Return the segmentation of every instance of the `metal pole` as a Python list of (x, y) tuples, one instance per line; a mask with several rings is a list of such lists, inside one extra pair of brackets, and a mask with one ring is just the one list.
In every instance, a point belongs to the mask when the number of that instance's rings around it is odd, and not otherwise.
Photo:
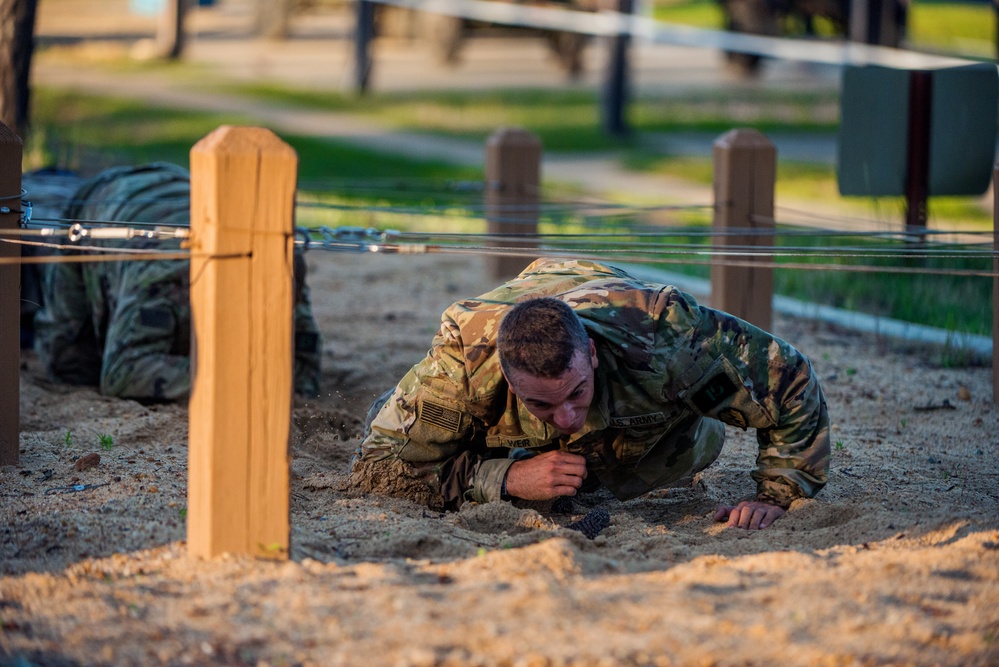
[(906, 226), (913, 231), (922, 231), (926, 229), (928, 214), (928, 190), (930, 155), (930, 136), (932, 89), (932, 74), (927, 71), (912, 71), (910, 77), (908, 139), (908, 151), (906, 163)]
[(995, 165), (993, 173), (994, 237), (994, 250), (997, 254), (993, 261), (993, 269), (996, 274), (993, 278), (993, 341), (992, 364), (993, 399), (995, 405), (999, 406), (999, 364), (997, 360), (999, 356), (999, 165)]

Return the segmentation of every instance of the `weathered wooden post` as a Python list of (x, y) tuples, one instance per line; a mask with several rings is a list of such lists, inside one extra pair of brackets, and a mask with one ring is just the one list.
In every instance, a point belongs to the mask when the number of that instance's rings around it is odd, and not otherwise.
[(255, 4), (255, 27), (257, 35), (266, 39), (275, 40), (283, 40), (288, 37), (290, 25), (290, 17), (293, 4), (291, 0), (257, 0)]
[(356, 0), (356, 4), (354, 55), (354, 85), (356, 93), (366, 93), (369, 87), (372, 64), (371, 45), (374, 35), (374, 21), (375, 3), (370, 0)]
[(297, 153), (270, 131), (262, 128), (222, 126), (198, 142), (191, 150), (191, 298), (194, 345), (194, 373), (189, 415), (188, 549), (193, 556), (211, 557), (227, 551), (285, 560), (289, 550), (289, 443), (292, 390), (293, 217), (297, 166)]
[(173, 60), (179, 58), (184, 50), (186, 38), (185, 31), (185, 21), (188, 4), (188, 0), (166, 0), (161, 13), (157, 30), (156, 43), (157, 54), (164, 58)]
[(850, 40), (855, 42), (893, 47), (898, 47), (901, 40), (904, 24), (900, 19), (900, 3), (895, 0), (850, 0), (850, 6), (848, 31)]
[(993, 270), (995, 274), (993, 278), (993, 339), (992, 362), (993, 396), (993, 403), (999, 407), (999, 363), (997, 363), (997, 355), (999, 355), (999, 163), (994, 167), (992, 184), (994, 197), (994, 244), (993, 248), (996, 255), (993, 260)]
[[(487, 229), (489, 233), (510, 233), (534, 235), (538, 229), (542, 145), (538, 137), (525, 129), (512, 127), (498, 129), (489, 138), (486, 145), (485, 178), (486, 184), (485, 203), (486, 207)], [(532, 258), (514, 257), (495, 257), (491, 263), (494, 278), (505, 279), (515, 276), (531, 262)], [(536, 240), (522, 241), (513, 239), (497, 241), (494, 245), (521, 247), (536, 247)]]
[[(610, 51), (601, 107), (603, 131), (609, 135), (617, 137), (623, 137), (629, 134), (630, 129), (626, 116), (629, 94), (629, 62), (628, 53), (631, 37), (629, 32), (622, 32), (611, 39)], [(611, 8), (626, 16), (634, 12), (634, 0), (611, 0), (603, 4), (610, 4)]]
[[(20, 256), (20, 246), (9, 243), (0, 243), (0, 261), (10, 258), (11, 264), (0, 264), (0, 398), (0, 465), (16, 465), (19, 461), (19, 424), (20, 308), (20, 265), (14, 261)], [(21, 193), (22, 141), (12, 129), (0, 121), (0, 229), (16, 229), (19, 225)]]
[[(765, 248), (774, 246), (774, 195), (776, 172), (776, 148), (770, 140), (758, 131), (750, 129), (735, 129), (721, 136), (713, 145), (715, 206), (713, 226), (715, 234), (712, 247), (722, 251), (728, 246), (757, 246)], [(773, 268), (725, 265), (733, 258), (720, 257), (711, 267), (711, 305), (715, 308), (728, 312), (766, 330), (772, 325)], [(753, 261), (767, 262), (769, 258), (738, 258), (738, 262)]]

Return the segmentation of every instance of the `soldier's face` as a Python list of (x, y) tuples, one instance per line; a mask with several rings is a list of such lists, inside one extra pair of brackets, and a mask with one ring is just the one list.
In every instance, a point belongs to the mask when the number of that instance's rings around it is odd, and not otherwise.
[(590, 340), (589, 353), (577, 351), (569, 368), (559, 378), (543, 378), (514, 370), (506, 377), (511, 389), (532, 415), (566, 435), (577, 432), (583, 428), (588, 410), (594, 395), (594, 370), (597, 366), (595, 347)]

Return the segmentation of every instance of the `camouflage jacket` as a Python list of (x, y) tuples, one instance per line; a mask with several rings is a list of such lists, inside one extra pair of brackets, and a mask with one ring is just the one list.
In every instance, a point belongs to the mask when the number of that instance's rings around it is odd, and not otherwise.
[[(513, 449), (564, 450), (585, 456), (588, 469), (620, 497), (629, 495), (613, 485), (622, 470), (632, 467), (663, 437), (690, 428), (691, 419), (710, 417), (740, 428), (755, 427), (760, 448), (755, 472), (759, 498), (785, 506), (796, 498), (815, 495), (825, 484), (829, 450), (829, 421), (822, 392), (808, 360), (789, 344), (731, 315), (698, 305), (692, 297), (670, 286), (641, 282), (619, 269), (586, 261), (540, 260), (533, 263), (513, 281), (477, 298), (456, 302), (446, 310), (428, 356), (406, 374), (376, 416), (360, 450), (365, 460), (398, 458), (425, 472), (427, 481), (449, 502), (498, 500)], [(500, 319), (513, 303), (538, 296), (554, 296), (572, 305), (597, 348), (596, 391), (583, 431), (561, 439), (553, 429), (531, 415), (510, 390), (501, 372), (495, 344)]]
[[(145, 400), (174, 400), (186, 397), (190, 390), (191, 347), (190, 264), (188, 260), (127, 261), (48, 264), (43, 277), (43, 307), (35, 316), (35, 349), (52, 379), (68, 383), (100, 386), (102, 394)], [(65, 209), (64, 218), (184, 226), (189, 225), (190, 187), (188, 171), (174, 164), (158, 163), (145, 166), (112, 168), (83, 184)], [(296, 255), (295, 358), (295, 391), (313, 396), (319, 393), (319, 334), (311, 310), (304, 280), (305, 262)], [(154, 248), (160, 250), (179, 250), (179, 242), (137, 240), (94, 243), (117, 248)]]

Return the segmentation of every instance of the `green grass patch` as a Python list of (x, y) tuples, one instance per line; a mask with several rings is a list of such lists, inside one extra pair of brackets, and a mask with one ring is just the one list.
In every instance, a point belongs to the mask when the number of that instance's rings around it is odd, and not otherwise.
[(237, 123), (246, 119), (216, 114), (176, 111), (148, 106), (140, 101), (90, 96), (38, 88), (33, 91), (32, 127), (25, 153), (26, 169), (55, 165), (76, 170), (88, 175), (110, 166), (121, 164), (140, 164), (158, 160), (167, 161), (187, 166), (189, 151), (196, 141), (223, 123)]
[[(987, 2), (958, 2), (927, 0), (915, 0), (909, 3), (906, 43), (911, 49), (939, 51), (970, 57), (992, 59), (996, 54), (996, 21), (994, 8)], [(715, 0), (661, 0), (654, 5), (653, 15), (657, 20), (708, 29), (722, 29), (725, 25), (725, 17), (720, 3)], [(813, 26), (818, 35), (842, 37), (830, 22), (819, 17)], [(783, 28), (788, 36), (801, 36), (803, 27), (790, 20)]]
[(838, 124), (838, 101), (834, 93), (784, 92), (778, 95), (764, 91), (746, 90), (696, 93), (679, 98), (639, 98), (630, 103), (628, 121), (636, 133), (633, 139), (619, 139), (607, 136), (601, 131), (600, 100), (597, 92), (554, 90), (433, 91), (398, 93), (376, 93), (360, 96), (331, 92), (319, 92), (267, 84), (232, 84), (226, 87), (234, 93), (277, 104), (358, 114), (396, 129), (450, 136), (483, 142), (500, 126), (522, 126), (539, 136), (546, 150), (570, 152), (636, 148), (641, 145), (641, 133), (685, 131), (722, 133), (737, 125), (767, 131), (835, 132)]
[[(356, 148), (342, 142), (283, 135), (300, 157), (300, 194), (299, 223), (315, 226), (352, 226), (435, 232), (480, 232), (485, 227), (481, 214), (481, 170), (407, 159)], [(232, 115), (164, 110), (133, 101), (92, 97), (42, 88), (36, 90), (33, 132), (26, 155), (26, 168), (53, 164), (92, 173), (107, 166), (165, 160), (187, 166), (190, 147), (221, 124), (245, 121)], [(986, 334), (991, 331), (990, 297), (991, 279), (979, 278), (777, 270), (777, 293), (817, 302), (969, 333)], [(788, 199), (812, 202), (838, 200), (832, 167), (780, 163), (778, 175), (778, 204)], [(608, 230), (625, 232), (644, 222), (634, 215), (611, 216), (598, 212), (588, 218), (571, 207), (565, 213), (545, 212), (540, 229), (591, 236)], [(711, 182), (711, 160), (694, 158), (664, 158), (637, 150), (624, 152), (632, 167), (706, 183)], [(653, 238), (585, 238), (572, 248), (614, 248), (630, 242), (693, 243), (695, 239), (665, 231)], [(938, 217), (949, 206), (956, 219), (969, 220), (976, 212), (967, 199), (931, 199), (931, 214)], [(708, 212), (686, 211), (675, 214), (673, 223), (685, 227), (708, 222)], [(942, 268), (977, 268), (972, 261), (928, 260), (923, 265)], [(669, 268), (707, 277), (708, 267), (689, 261)], [(875, 201), (882, 214), (891, 207), (896, 220), (898, 200)], [(783, 244), (829, 244), (826, 240), (781, 239)], [(446, 99), (448, 104), (473, 104), (461, 96)], [(979, 211), (976, 218), (986, 229), (992, 219)], [(524, 95), (524, 109), (531, 104)]]
[[(249, 119), (229, 114), (170, 110), (148, 106), (140, 101), (83, 95), (71, 92), (41, 88), (35, 90), (32, 128), (25, 156), (26, 170), (51, 165), (73, 169), (88, 175), (113, 165), (166, 161), (188, 167), (190, 150), (199, 140), (223, 124), (250, 124)], [(337, 184), (347, 187), (362, 181), (370, 184), (379, 180), (390, 185), (393, 192), (407, 200), (421, 197), (415, 186), (405, 187), (401, 181), (481, 181), (481, 169), (455, 166), (437, 161), (422, 161), (360, 149), (345, 142), (284, 134), (283, 139), (297, 151), (299, 158), (299, 181), (303, 188), (323, 190)]]
[[(987, 271), (991, 269), (991, 259), (979, 257), (902, 257), (920, 250), (918, 245), (897, 239), (876, 239), (826, 234), (821, 231), (780, 225), (776, 236), (774, 261), (778, 263), (815, 266), (814, 270), (798, 268), (776, 269), (774, 276), (775, 293), (809, 302), (941, 328), (958, 333), (990, 336), (992, 329), (991, 298), (992, 278), (961, 275), (935, 275), (921, 271)], [(552, 239), (551, 245), (580, 251), (621, 249), (622, 253), (605, 260), (636, 262), (701, 278), (709, 278), (708, 256), (696, 253), (698, 249), (707, 250), (712, 242), (706, 232), (710, 227), (709, 213), (687, 213), (676, 220), (677, 227), (650, 232), (651, 227), (642, 227), (646, 235), (628, 234), (636, 229), (637, 220), (624, 218), (613, 223), (580, 219), (550, 220), (541, 231), (590, 235), (580, 245)], [(614, 238), (599, 238), (599, 234), (620, 233)], [(892, 269), (914, 270), (918, 273), (897, 273)], [(853, 267), (868, 267), (874, 271), (848, 270)]]
[(721, 4), (715, 0), (662, 0), (653, 5), (653, 15), (657, 20), (702, 28), (717, 29), (722, 28), (724, 24), (724, 14), (721, 8)]
[(907, 40), (911, 48), (936, 50), (982, 58), (994, 58), (996, 54), (996, 22), (995, 11), (990, 3), (977, 3), (929, 2), (925, 0), (917, 0), (910, 5)]
[[(833, 165), (779, 161), (777, 170), (776, 197), (778, 206), (787, 201), (834, 204), (848, 215), (861, 217), (872, 220), (901, 219), (904, 214), (904, 201), (902, 197), (844, 198), (839, 194), (835, 169)], [(637, 152), (624, 157), (626, 166), (633, 170), (666, 175), (709, 185), (713, 180), (713, 163), (709, 158), (695, 157), (674, 157), (657, 155), (646, 152)], [(986, 230), (992, 227), (993, 214), (974, 197), (934, 197), (929, 200), (930, 226), (959, 223), (964, 229)]]

